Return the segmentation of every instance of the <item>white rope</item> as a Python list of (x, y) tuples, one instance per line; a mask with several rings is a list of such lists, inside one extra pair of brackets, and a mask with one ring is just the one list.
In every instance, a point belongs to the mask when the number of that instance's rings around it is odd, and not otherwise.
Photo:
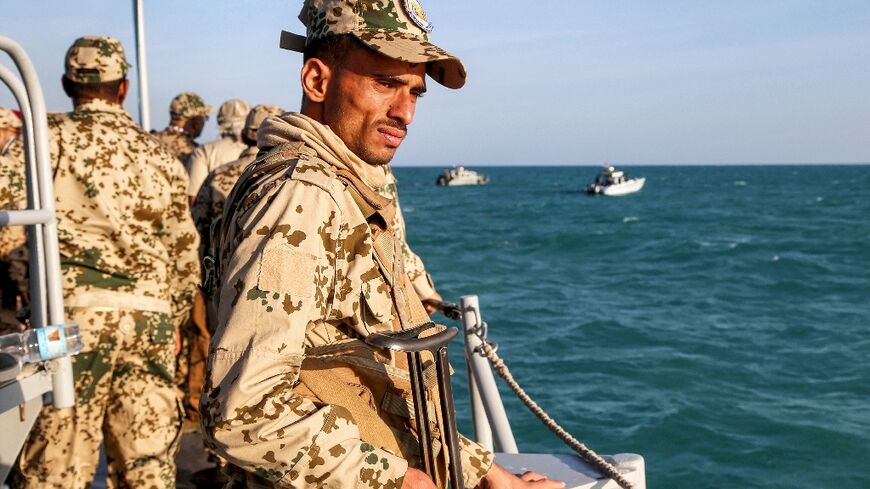
[(593, 465), (604, 474), (615, 481), (622, 489), (632, 489), (633, 485), (619, 473), (618, 469), (604, 459), (595, 452), (587, 447), (565, 430), (542, 409), (522, 388), (514, 379), (504, 362), (496, 353), (486, 338), (482, 336), (480, 350), (489, 361), (498, 374), (503, 378), (518, 397), (548, 428), (584, 459)]

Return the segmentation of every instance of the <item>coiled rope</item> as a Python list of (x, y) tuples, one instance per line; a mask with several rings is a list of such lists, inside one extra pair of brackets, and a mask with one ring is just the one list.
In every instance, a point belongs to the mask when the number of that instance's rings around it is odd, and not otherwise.
[[(504, 361), (500, 358), (484, 335), (478, 334), (482, 344), (476, 349), (488, 359), (499, 376), (504, 379), (517, 396), (526, 406), (534, 414), (557, 436), (584, 459), (593, 465), (601, 472), (613, 480), (624, 489), (633, 489), (633, 485), (619, 473), (618, 469), (574, 437), (564, 429), (535, 402), (514, 379)], [(479, 332), (486, 329), (486, 323), (482, 323), (475, 329)]]

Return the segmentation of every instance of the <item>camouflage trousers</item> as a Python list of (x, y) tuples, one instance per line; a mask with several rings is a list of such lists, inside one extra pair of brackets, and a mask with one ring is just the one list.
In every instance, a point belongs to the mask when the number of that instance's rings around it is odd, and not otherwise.
[(176, 471), (174, 459), (180, 438), (183, 414), (174, 382), (175, 356), (174, 331), (168, 314), (142, 311), (90, 307), (67, 309), (68, 322), (78, 323), (83, 333), (83, 352), (72, 358), (77, 400), (75, 408), (56, 410), (47, 405), (34, 427), (20, 457), (14, 487), (33, 488), (90, 488), (97, 467), (100, 445), (104, 444), (108, 465), (108, 487), (175, 488)]

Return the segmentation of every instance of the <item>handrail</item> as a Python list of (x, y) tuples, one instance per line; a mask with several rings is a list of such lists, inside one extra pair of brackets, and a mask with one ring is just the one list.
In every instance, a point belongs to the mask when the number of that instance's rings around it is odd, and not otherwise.
[[(55, 211), (55, 197), (48, 142), (49, 138), (46, 109), (43, 92), (34, 66), (22, 47), (10, 38), (0, 35), (0, 49), (8, 54), (21, 75), (22, 84), (7, 67), (0, 66), (0, 77), (12, 91), (22, 111), (26, 139), (25, 156), (27, 163), (28, 203), (29, 211), (47, 213), (47, 222), (34, 224), (35, 230), (31, 235), (31, 276), (30, 293), (32, 303), (31, 324), (35, 327), (65, 323), (59, 247)], [(52, 374), (53, 395), (51, 400), (56, 408), (72, 407), (75, 403), (71, 360), (68, 355), (55, 359)], [(6, 213), (8, 219), (17, 219), (15, 212)], [(43, 246), (39, 250), (40, 240)]]

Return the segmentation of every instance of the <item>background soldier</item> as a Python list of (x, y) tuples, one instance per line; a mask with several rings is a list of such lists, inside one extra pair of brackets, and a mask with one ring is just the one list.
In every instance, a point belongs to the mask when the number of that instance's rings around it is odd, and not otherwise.
[(214, 111), (213, 107), (205, 103), (201, 97), (192, 92), (185, 92), (178, 95), (170, 102), (170, 123), (163, 131), (151, 133), (154, 137), (186, 166), (189, 158), (198, 145), (195, 140), (201, 134), (210, 113)]
[(259, 150), (257, 146), (257, 130), (263, 121), (270, 115), (279, 115), (283, 112), (282, 108), (276, 105), (265, 105), (261, 104), (254, 107), (247, 115), (241, 137), (245, 147), (238, 159), (220, 166), (212, 171), (205, 180), (198, 193), (192, 207), (193, 218), (200, 236), (201, 243), (200, 252), (201, 257), (211, 254), (210, 238), (210, 232), (215, 221), (221, 217), (225, 200), (245, 168), (254, 161)]
[[(16, 313), (27, 303), (27, 255), (25, 247), (25, 232), (23, 226), (0, 227), (0, 335), (8, 333), (21, 331), (24, 327), (16, 318)], [(20, 137), (22, 123), (17, 114), (8, 109), (0, 107), (0, 209), (9, 210), (26, 208), (25, 173), (23, 147)]]
[[(392, 228), (394, 203), (372, 190), (387, 184), (387, 165), (404, 138), (425, 85), (426, 73), (450, 89), (463, 86), (466, 72), (459, 60), (427, 41), (430, 25), (417, 1), (360, 2), (348, 7), (345, 0), (308, 0), (299, 18), (307, 27), (307, 37), (285, 35), (281, 45), (306, 52), (302, 71), (303, 111), (267, 119), (258, 131), (258, 145), (265, 154), (247, 168), (227, 202), (220, 241), (220, 323), (211, 346), (208, 375), (201, 405), (203, 426), (212, 447), (229, 461), (235, 487), (253, 486), (400, 487), (435, 487), (418, 466), (418, 444), (409, 411), (410, 396), (404, 355), (372, 348), (363, 341), (370, 333), (406, 328), (429, 319), (404, 270), (400, 244)], [(563, 487), (559, 483), (530, 472), (521, 479), (492, 463), (492, 453), (462, 437), (462, 474), (467, 488), (486, 482), (491, 487)]]
[(246, 118), (251, 109), (247, 103), (239, 99), (232, 99), (223, 103), (218, 111), (217, 120), (221, 138), (202, 145), (195, 149), (191, 155), (187, 165), (190, 181), (188, 193), (192, 203), (200, 187), (211, 171), (224, 164), (238, 159), (242, 152), (250, 146), (242, 141), (242, 131), (244, 127)]
[(38, 419), (18, 462), (17, 487), (90, 488), (102, 444), (106, 453), (111, 487), (175, 487), (175, 452), (181, 426), (181, 409), (173, 380), (177, 328), (186, 317), (199, 276), (196, 250), (198, 243), (186, 198), (187, 178), (182, 165), (143, 131), (122, 107), (129, 85), (126, 75), (129, 67), (121, 44), (111, 37), (84, 37), (76, 40), (67, 52), (62, 86), (75, 107), (69, 114), (50, 114), (51, 152), (57, 196), (57, 214), (66, 317), (81, 327), (84, 349), (73, 360), (77, 406), (59, 411), (48, 406)]

